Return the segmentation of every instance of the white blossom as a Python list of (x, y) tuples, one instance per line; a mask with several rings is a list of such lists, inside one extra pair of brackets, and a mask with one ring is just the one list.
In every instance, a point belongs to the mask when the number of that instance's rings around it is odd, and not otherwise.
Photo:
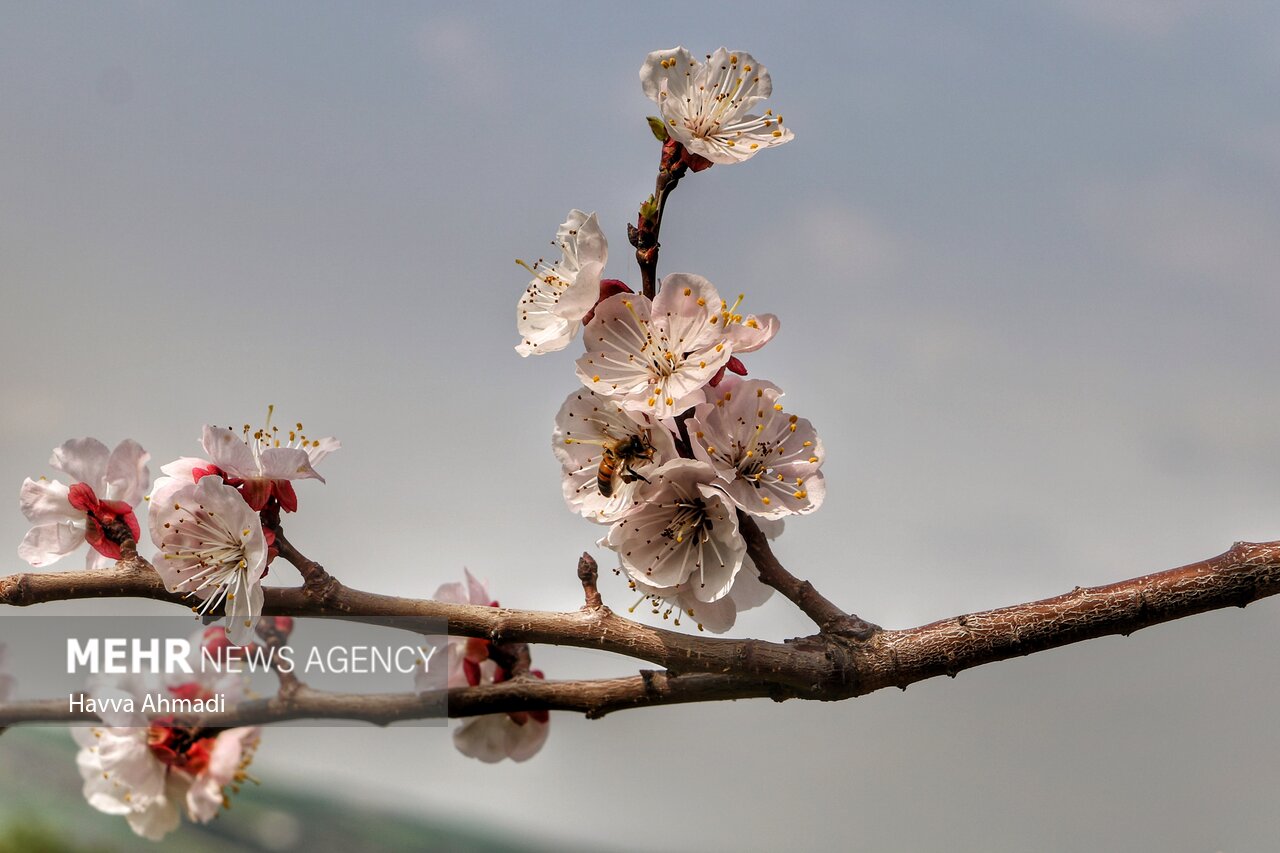
[(707, 57), (705, 63), (695, 60), (685, 47), (651, 52), (639, 72), (644, 93), (657, 104), (669, 134), (691, 152), (716, 163), (727, 164), (746, 160), (762, 149), (782, 144), (794, 138), (792, 132), (783, 126), (782, 117), (767, 109), (761, 116), (750, 111), (770, 96), (772, 87), (770, 75), (750, 54), (721, 47)]
[(766, 518), (808, 513), (818, 508), (825, 497), (825, 484), (820, 469), (824, 456), (822, 444), (809, 421), (786, 412), (778, 401), (783, 392), (769, 381), (754, 380), (726, 381), (715, 389), (715, 400), (699, 406), (687, 424), (695, 457), (714, 465), (731, 500), (745, 511)]
[(534, 276), (517, 305), (517, 330), (523, 340), (515, 348), (522, 357), (564, 349), (577, 333), (582, 320), (598, 300), (601, 277), (607, 258), (607, 243), (595, 214), (574, 209), (557, 231), (556, 242), (562, 253), (561, 260), (548, 264), (541, 259), (531, 265), (519, 260)]
[(733, 342), (721, 332), (719, 309), (723, 303), (711, 282), (700, 276), (678, 273), (667, 276), (653, 302), (640, 294), (620, 293), (599, 303), (585, 333), (586, 353), (576, 361), (577, 374), (586, 386), (599, 395), (615, 398), (623, 409), (644, 412), (657, 420), (671, 417), (705, 400), (703, 388), (733, 354)]
[[(546, 711), (483, 715), (468, 718), (453, 733), (454, 745), (462, 754), (486, 763), (496, 763), (508, 758), (517, 762), (527, 761), (541, 750), (549, 734), (549, 719)], [(487, 677), (482, 677), (481, 683), (490, 683)], [(541, 674), (533, 670), (532, 675), (540, 678)]]
[(124, 727), (72, 728), (72, 735), (81, 748), (77, 756), (77, 765), (84, 783), (83, 794), (90, 806), (107, 814), (125, 816), (135, 834), (156, 842), (178, 827), (180, 820), (177, 805), (185, 792), (184, 779), (175, 775), (171, 787), (167, 766), (153, 754), (148, 745), (149, 730), (146, 726)]
[(598, 522), (607, 523), (619, 518), (633, 507), (635, 492), (652, 468), (678, 457), (670, 431), (640, 413), (626, 411), (613, 399), (600, 396), (587, 389), (580, 389), (567, 396), (556, 417), (552, 442), (553, 450), (562, 467), (562, 485), (565, 501), (573, 511)]
[(313, 440), (306, 435), (300, 422), (293, 429), (283, 430), (271, 424), (274, 406), (269, 406), (266, 424), (256, 430), (246, 423), (239, 434), (230, 428), (204, 425), (201, 442), (208, 458), (183, 457), (160, 467), (165, 475), (192, 483), (209, 473), (218, 476), (241, 492), (244, 499), (254, 511), (261, 511), (273, 497), (285, 512), (296, 512), (298, 500), (291, 481), (301, 479), (325, 480), (313, 467), (342, 446), (333, 436)]
[[(255, 727), (234, 728), (191, 740), (189, 733), (161, 725), (152, 726), (72, 728), (73, 737), (81, 747), (76, 762), (84, 783), (83, 794), (89, 805), (105, 813), (125, 816), (135, 834), (157, 842), (180, 825), (179, 806), (184, 804), (189, 818), (204, 824), (213, 819), (227, 802), (224, 789), (235, 786), (248, 777), (245, 772), (258, 743), (260, 731)], [(169, 742), (183, 745), (181, 753), (165, 748)]]
[(247, 505), (238, 491), (215, 476), (205, 476), (196, 484), (169, 477), (159, 479), (150, 501), (149, 524), (152, 538), (160, 550), (153, 562), (168, 590), (200, 598), (204, 603), (193, 609), (202, 615), (226, 601), (227, 635), (240, 646), (253, 640), (253, 628), (262, 612), (263, 598), (261, 579), (267, 563), (268, 545), (258, 514)]
[(687, 591), (698, 602), (711, 603), (728, 594), (743, 564), (746, 546), (739, 532), (736, 509), (720, 486), (714, 467), (704, 462), (678, 458), (656, 469), (638, 499), (638, 509), (614, 524), (599, 544), (617, 551), (623, 569), (630, 579), (665, 592)]
[(654, 615), (661, 614), (664, 619), (671, 618), (674, 612), (674, 624), (680, 626), (682, 615), (694, 620), (699, 630), (707, 630), (717, 634), (724, 633), (734, 626), (738, 613), (762, 605), (772, 596), (774, 590), (760, 581), (758, 569), (748, 555), (728, 594), (713, 602), (703, 602), (696, 597), (689, 581), (670, 589), (657, 588), (633, 579), (629, 581), (632, 588), (642, 594), (642, 599), (628, 610), (633, 613), (646, 600), (651, 607)]

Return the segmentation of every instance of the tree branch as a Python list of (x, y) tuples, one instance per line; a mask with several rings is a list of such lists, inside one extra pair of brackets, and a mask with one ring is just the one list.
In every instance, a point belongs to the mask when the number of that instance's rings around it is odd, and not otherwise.
[(857, 663), (864, 693), (887, 686), (901, 687), (939, 675), (954, 675), (964, 669), (1108, 635), (1128, 635), (1143, 628), (1224, 607), (1244, 607), (1251, 602), (1280, 593), (1280, 541), (1260, 543), (1237, 542), (1223, 554), (1182, 567), (1097, 587), (1080, 588), (1053, 598), (956, 617), (905, 630), (880, 632), (867, 644), (869, 653)]
[[(638, 623), (603, 608), (562, 613), (511, 609), (403, 598), (360, 591), (338, 584), (334, 593), (317, 599), (304, 588), (265, 587), (265, 615), (336, 619), (423, 632), (437, 631), (441, 622), (447, 622), (451, 634), (486, 638), (497, 644), (514, 641), (596, 648), (652, 663), (673, 671), (742, 671), (784, 683), (809, 684), (828, 667), (819, 649), (809, 652), (802, 663), (791, 644), (694, 636)], [(50, 573), (26, 573), (0, 578), (0, 604), (27, 606), (55, 600), (115, 597), (138, 597), (187, 604), (182, 595), (168, 592), (150, 564), (141, 559), (104, 569)]]
[(740, 529), (747, 545), (747, 551), (759, 572), (761, 581), (775, 589), (794, 603), (813, 620), (823, 633), (847, 635), (859, 640), (867, 640), (880, 628), (842, 610), (819, 593), (810, 581), (801, 581), (785, 569), (774, 555), (765, 535), (751, 516), (739, 509), (738, 514)]
[[(372, 694), (331, 693), (301, 686), (290, 694), (242, 702), (232, 711), (195, 717), (200, 726), (224, 728), (305, 720), (361, 721), (378, 725), (437, 717), (445, 699), (449, 717), (456, 718), (520, 711), (555, 710), (581, 713), (592, 719), (626, 708), (769, 696), (774, 690), (768, 685), (733, 675), (697, 674), (678, 676), (666, 672), (644, 671), (637, 675), (610, 679), (547, 681), (535, 678), (519, 678), (495, 684), (420, 693)], [(95, 713), (70, 710), (66, 699), (0, 704), (0, 727), (34, 723), (101, 722)]]
[[(601, 648), (642, 659), (673, 662), (665, 672), (642, 672), (639, 676), (589, 681), (547, 681), (531, 678), (448, 691), (449, 716), (536, 710), (569, 710), (595, 718), (620, 709), (679, 703), (758, 697), (840, 700), (958, 672), (972, 667), (1103, 636), (1122, 634), (1214, 609), (1237, 606), (1280, 593), (1280, 542), (1239, 543), (1219, 556), (1182, 567), (1093, 588), (1080, 588), (1053, 598), (950, 618), (915, 628), (875, 631), (864, 641), (844, 633), (826, 633), (783, 643), (693, 637), (652, 628), (616, 616), (604, 608), (564, 613), (513, 610), (379, 596), (342, 587), (333, 605), (314, 599), (300, 589), (268, 589), (267, 613), (345, 619), (412, 629), (428, 620), (448, 619), (451, 632), (509, 642), (540, 642)], [(0, 603), (20, 606), (61, 599), (128, 595), (173, 600), (143, 560), (100, 571), (16, 575), (0, 579)], [(301, 686), (291, 696), (270, 698), (240, 709), (252, 723), (304, 718), (339, 718), (384, 723), (424, 713), (428, 699), (410, 694), (389, 697), (325, 694)], [(67, 719), (66, 709), (47, 702), (0, 705), (0, 726), (38, 720)]]

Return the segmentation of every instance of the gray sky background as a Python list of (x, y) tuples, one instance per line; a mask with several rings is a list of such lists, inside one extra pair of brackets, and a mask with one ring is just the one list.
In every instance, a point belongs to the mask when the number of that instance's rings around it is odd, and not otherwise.
[[(137, 438), (159, 463), (197, 451), (201, 424), (260, 422), (267, 406), (346, 446), (322, 466), (329, 485), (305, 483), (290, 538), (350, 585), (423, 597), (470, 566), (506, 605), (562, 609), (580, 604), (573, 564), (603, 531), (566, 511), (549, 445), (552, 415), (575, 384), (571, 352), (523, 361), (515, 354), (514, 305), (527, 279), (511, 259), (538, 257), (571, 207), (597, 211), (613, 249), (609, 274), (636, 283), (624, 226), (651, 188), (657, 155), (636, 73), (647, 51), (682, 44), (701, 54), (723, 45), (752, 52), (774, 75), (774, 105), (797, 135), (788, 146), (686, 179), (669, 204), (660, 269), (695, 272), (782, 319), (782, 334), (747, 364), (786, 390), (789, 409), (813, 420), (828, 450), (826, 506), (789, 526), (779, 556), (836, 601), (885, 626), (901, 627), (1163, 569), (1219, 553), (1234, 540), (1280, 538), (1280, 420), (1274, 323), (1280, 304), (1280, 14), (1273, 5), (1093, 1), (1074, 3), (488, 5), (9, 4), (0, 10), (0, 389), (0, 476), (16, 498), (0, 534), (16, 548), (26, 526), (15, 504), (22, 477), (44, 473), (50, 449), (68, 437)], [(839, 844), (875, 850), (1267, 850), (1278, 838), (1280, 606), (1269, 601), (838, 704), (748, 702), (629, 712), (594, 723), (557, 714), (546, 750), (526, 765), (486, 767), (457, 755), (441, 731), (270, 731), (254, 767), (265, 781), (301, 781), (345, 796), (622, 849), (761, 849)], [(552, 678), (634, 672), (623, 658), (539, 647), (534, 660)], [(778, 639), (810, 631), (785, 600), (742, 617), (739, 634)], [(610, 574), (605, 601), (624, 608), (631, 597)]]

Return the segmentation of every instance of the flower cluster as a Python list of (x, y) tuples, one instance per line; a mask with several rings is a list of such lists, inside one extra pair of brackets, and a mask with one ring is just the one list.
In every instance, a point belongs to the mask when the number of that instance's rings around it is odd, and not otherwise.
[[(565, 348), (583, 324), (584, 351), (576, 360), (576, 373), (583, 387), (567, 396), (556, 417), (552, 448), (562, 466), (564, 499), (573, 511), (610, 528), (599, 543), (615, 551), (631, 585), (667, 617), (677, 611), (689, 614), (703, 628), (722, 633), (733, 625), (738, 611), (761, 604), (772, 590), (760, 582), (739, 527), (742, 515), (767, 523), (816, 510), (823, 501), (822, 446), (809, 421), (784, 411), (779, 387), (758, 379), (738, 379), (748, 373), (741, 357), (763, 348), (779, 330), (775, 315), (745, 313), (741, 294), (731, 303), (703, 276), (681, 273), (667, 274), (651, 297), (602, 276), (607, 253), (596, 217), (574, 210), (558, 234), (565, 259), (555, 267), (530, 266), (538, 277), (520, 301), (518, 324), (522, 356)], [(640, 72), (643, 90), (660, 108), (665, 163), (730, 164), (792, 139), (778, 115), (749, 113), (772, 92), (769, 73), (749, 54), (720, 48), (699, 63), (683, 47), (650, 54)], [(642, 206), (640, 226), (632, 231), (633, 244), (646, 227), (656, 234), (658, 213), (652, 201)]]
[[(253, 430), (246, 424), (241, 431), (205, 425), (201, 442), (207, 458), (183, 457), (160, 467), (163, 474), (147, 497), (149, 534), (158, 551), (152, 561), (169, 591), (184, 593), (199, 602), (193, 609), (200, 617), (225, 612), (230, 640), (242, 645), (250, 641), (263, 604), (261, 582), (275, 553), (273, 545), (280, 512), (295, 512), (299, 504), (293, 481), (324, 478), (313, 467), (341, 445), (335, 438), (309, 439), (299, 423), (290, 431), (271, 425), (271, 408), (264, 428)], [(18, 555), (35, 567), (47, 566), (86, 542), (91, 546), (86, 567), (92, 569), (119, 561), (126, 542), (136, 546), (142, 532), (134, 510), (150, 487), (149, 454), (131, 439), (110, 450), (95, 438), (70, 439), (54, 450), (49, 464), (68, 476), (73, 483), (27, 478), (21, 488), (20, 507), (32, 525), (19, 547)]]
[[(202, 441), (205, 458), (183, 457), (161, 467), (162, 474), (147, 497), (149, 534), (158, 551), (152, 561), (167, 589), (197, 600), (193, 610), (207, 620), (225, 615), (226, 627), (204, 628), (193, 645), (227, 658), (251, 643), (263, 608), (262, 580), (274, 555), (280, 513), (298, 510), (294, 480), (323, 479), (313, 467), (341, 445), (334, 438), (308, 439), (300, 423), (286, 432), (272, 426), (270, 408), (266, 427), (253, 431), (204, 426)], [(124, 816), (137, 834), (156, 841), (178, 826), (182, 806), (192, 821), (208, 822), (227, 804), (226, 790), (237, 791), (259, 740), (258, 728), (205, 729), (171, 717), (148, 719), (139, 712), (118, 712), (100, 711), (104, 726), (72, 731), (81, 748), (77, 760), (89, 804), (103, 812)], [(32, 525), (17, 553), (35, 567), (47, 566), (87, 541), (89, 570), (114, 563), (136, 547), (142, 531), (134, 510), (150, 487), (149, 454), (131, 439), (110, 450), (94, 438), (71, 439), (55, 449), (49, 463), (73, 482), (28, 478), (22, 485), (20, 507)], [(205, 676), (209, 680), (155, 684), (138, 677), (91, 684), (93, 698), (130, 698), (135, 709), (142, 695), (164, 692), (181, 699), (233, 698), (244, 692), (240, 678)], [(0, 702), (10, 690), (11, 678), (0, 674)]]
[[(665, 618), (686, 614), (713, 633), (731, 629), (740, 611), (762, 604), (773, 592), (750, 555), (742, 527), (776, 537), (786, 517), (814, 512), (824, 500), (823, 447), (809, 421), (785, 411), (778, 386), (749, 376), (743, 358), (765, 347), (779, 331), (777, 316), (746, 312), (741, 293), (731, 303), (705, 277), (684, 272), (656, 279), (659, 230), (667, 196), (686, 173), (741, 162), (793, 139), (781, 116), (760, 107), (773, 91), (768, 71), (748, 53), (720, 48), (699, 61), (682, 47), (650, 53), (639, 73), (643, 90), (659, 110), (648, 124), (663, 146), (656, 186), (627, 233), (641, 268), (641, 292), (605, 275), (609, 246), (596, 214), (572, 209), (555, 234), (559, 259), (518, 262), (533, 276), (517, 305), (518, 354), (525, 357), (563, 350), (583, 331), (584, 347), (575, 364), (579, 385), (564, 401), (555, 419), (553, 450), (561, 465), (563, 497), (572, 511), (609, 529), (598, 543), (615, 551), (630, 588)], [(288, 617), (263, 620), (263, 581), (275, 557), (282, 553), (312, 579), (324, 575), (284, 538), (280, 514), (299, 510), (298, 481), (324, 480), (316, 468), (340, 443), (271, 425), (271, 408), (263, 429), (204, 426), (201, 455), (170, 461), (152, 485), (148, 453), (129, 439), (112, 449), (93, 438), (71, 439), (54, 450), (49, 464), (69, 481), (28, 478), (21, 487), (20, 508), (32, 525), (17, 552), (34, 567), (46, 567), (87, 542), (89, 571), (136, 558), (142, 529), (136, 510), (145, 495), (154, 566), (168, 591), (183, 594), (204, 623), (196, 648), (225, 659), (251, 655), (255, 633), (272, 649), (293, 627)], [(158, 691), (186, 701), (245, 694), (241, 678), (203, 674), (187, 682), (131, 676), (89, 684), (103, 725), (75, 731), (85, 798), (102, 812), (124, 816), (138, 835), (157, 840), (178, 826), (182, 810), (197, 823), (213, 820), (244, 781), (260, 737), (258, 727), (210, 728), (177, 716), (149, 717), (134, 711), (138, 698)], [(549, 715), (544, 709), (473, 716), (453, 731), (461, 753), (487, 763), (528, 760), (549, 737)], [(524, 643), (454, 636), (448, 641), (448, 688), (460, 689), (542, 677)], [(484, 584), (467, 573), (463, 582), (441, 585), (434, 598), (458, 605), (497, 607)], [(0, 703), (11, 693), (12, 679), (0, 672)], [(428, 690), (424, 659), (416, 686)]]
[[(497, 763), (506, 758), (519, 762), (529, 759), (541, 749), (549, 734), (549, 714), (545, 710), (476, 716), (468, 719), (453, 734), (454, 744), (461, 753), (486, 763)], [(501, 683), (513, 675), (499, 661), (509, 655), (504, 647), (495, 648), (491, 641), (482, 638), (450, 637), (448, 644), (447, 687), (452, 688)], [(444, 584), (438, 588), (433, 598), (442, 602), (498, 607), (498, 602), (492, 599), (485, 585), (464, 569), (465, 581)], [(419, 670), (415, 681), (419, 691), (429, 688), (425, 670)], [(527, 675), (541, 679), (545, 676), (540, 670), (529, 670)]]

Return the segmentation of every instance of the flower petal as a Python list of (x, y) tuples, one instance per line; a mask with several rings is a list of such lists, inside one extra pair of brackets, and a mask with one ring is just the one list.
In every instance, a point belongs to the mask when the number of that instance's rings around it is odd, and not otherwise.
[(165, 798), (152, 801), (144, 809), (128, 811), (126, 818), (132, 830), (138, 835), (151, 841), (161, 841), (168, 833), (177, 829), (180, 824), (180, 818), (176, 805)]
[(688, 88), (691, 70), (699, 65), (684, 46), (656, 51), (649, 53), (639, 73), (643, 91), (648, 98), (661, 106), (665, 99), (674, 97), (678, 100), (683, 98)]
[(202, 446), (211, 461), (234, 477), (245, 478), (258, 476), (258, 465), (249, 447), (241, 437), (229, 428), (206, 425), (203, 429)]
[(486, 763), (497, 763), (507, 757), (507, 736), (506, 727), (510, 721), (506, 714), (494, 714), (474, 717), (467, 720), (453, 732), (454, 745), (462, 754)]
[(97, 491), (101, 489), (110, 453), (107, 447), (96, 439), (88, 437), (66, 441), (54, 450), (49, 462), (51, 466), (66, 473), (73, 481), (86, 483)]
[(20, 508), (27, 520), (35, 524), (55, 522), (83, 520), (84, 514), (73, 507), (68, 499), (69, 487), (61, 482), (42, 479), (38, 480), (25, 479), (20, 492)]
[(241, 571), (234, 592), (228, 594), (227, 601), (226, 632), (230, 640), (238, 646), (246, 646), (254, 641), (254, 626), (261, 615), (264, 599), (264, 594), (260, 583), (249, 578), (246, 572)]
[(180, 457), (179, 459), (161, 466), (160, 471), (169, 478), (175, 478), (189, 483), (195, 481), (194, 470), (198, 468), (208, 468), (213, 464), (209, 460), (193, 457)]
[(743, 354), (753, 352), (761, 348), (775, 336), (780, 326), (777, 316), (773, 314), (763, 314), (759, 315), (749, 315), (740, 323), (730, 323), (724, 329), (725, 336), (731, 340), (734, 354)]
[(85, 541), (85, 532), (82, 526), (77, 526), (69, 521), (38, 524), (28, 531), (18, 549), (18, 556), (36, 568), (51, 564), (72, 551)]
[(508, 758), (518, 761), (525, 761), (538, 752), (546, 741), (550, 724), (528, 719), (522, 724), (516, 723), (508, 714), (493, 714), (470, 718), (454, 731), (453, 738), (455, 747), (463, 754), (486, 763), (496, 763)]
[(147, 466), (150, 456), (138, 443), (130, 439), (126, 439), (118, 444), (108, 459), (105, 472), (106, 490), (99, 496), (106, 500), (120, 500), (134, 507), (148, 490), (150, 483), (150, 473)]
[(520, 762), (526, 761), (540, 751), (547, 739), (550, 727), (548, 722), (540, 722), (531, 718), (522, 724), (517, 724), (508, 716), (510, 724), (507, 728), (506, 753), (513, 761)]
[(292, 480), (297, 479), (317, 479), (324, 483), (324, 478), (313, 468), (308, 453), (300, 448), (284, 447), (271, 447), (260, 451), (261, 476), (270, 479)]
[(113, 568), (118, 562), (117, 558), (110, 557), (90, 547), (86, 554), (86, 570), (91, 571)]
[(464, 568), (464, 574), (466, 581), (469, 598), (469, 603), (473, 604), (486, 606), (490, 605), (493, 600), (490, 595), (485, 584), (474, 577), (469, 570)]
[(328, 436), (320, 439), (311, 441), (309, 445), (305, 449), (312, 467), (317, 465), (330, 454), (342, 448), (339, 440), (332, 436)]

